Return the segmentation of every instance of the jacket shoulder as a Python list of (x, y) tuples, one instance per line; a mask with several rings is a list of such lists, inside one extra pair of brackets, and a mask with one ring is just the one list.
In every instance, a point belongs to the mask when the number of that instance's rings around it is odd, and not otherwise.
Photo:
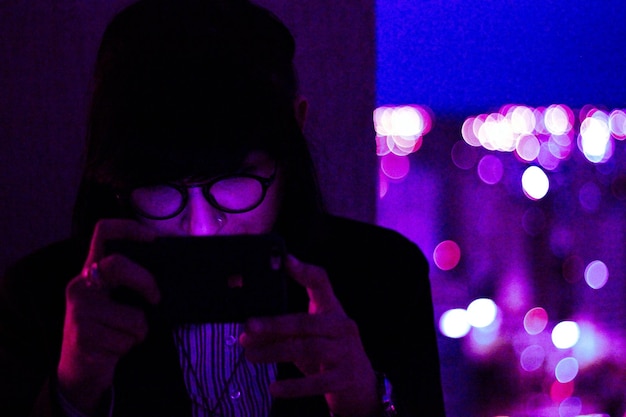
[(326, 223), (327, 229), (328, 243), (333, 246), (342, 247), (365, 253), (375, 252), (378, 253), (395, 253), (399, 255), (410, 255), (418, 258), (420, 263), (426, 261), (424, 254), (417, 244), (399, 232), (382, 226), (343, 217), (333, 216), (329, 216)]

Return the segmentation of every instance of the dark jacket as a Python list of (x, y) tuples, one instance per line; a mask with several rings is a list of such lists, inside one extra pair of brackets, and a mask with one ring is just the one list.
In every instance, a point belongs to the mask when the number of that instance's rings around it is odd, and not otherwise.
[[(327, 270), (335, 292), (347, 314), (358, 324), (363, 344), (375, 370), (386, 373), (393, 387), (399, 416), (444, 417), (444, 411), (436, 337), (427, 261), (417, 246), (396, 232), (373, 225), (331, 216), (324, 238), (306, 248), (287, 248), (302, 260), (323, 266)], [(10, 268), (0, 282), (0, 417), (32, 416), (41, 417), (59, 415), (50, 381), (59, 359), (62, 335), (65, 301), (64, 290), (69, 280), (79, 274), (87, 251), (71, 239), (48, 246), (26, 257)], [(116, 371), (114, 416), (134, 417), (189, 416), (191, 407), (185, 388), (171, 331), (164, 326), (153, 325), (146, 341), (121, 359)], [(291, 400), (275, 400), (272, 415), (296, 417), (317, 416), (329, 417), (328, 409), (322, 397)], [(292, 365), (279, 364), (279, 379), (299, 374)], [(294, 298), (305, 307), (306, 298)]]

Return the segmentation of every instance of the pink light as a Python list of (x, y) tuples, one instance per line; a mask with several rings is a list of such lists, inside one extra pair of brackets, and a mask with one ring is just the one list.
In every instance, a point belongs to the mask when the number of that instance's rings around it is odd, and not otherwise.
[(447, 240), (438, 244), (434, 250), (433, 259), (435, 263), (440, 269), (445, 271), (453, 269), (457, 266), (461, 256), (461, 252), (460, 248), (457, 243), (451, 240)]

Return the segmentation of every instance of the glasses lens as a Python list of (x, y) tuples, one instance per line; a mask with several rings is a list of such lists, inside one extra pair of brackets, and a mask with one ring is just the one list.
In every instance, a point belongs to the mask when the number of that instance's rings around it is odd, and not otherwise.
[(183, 202), (183, 197), (178, 189), (168, 185), (157, 185), (155, 186), (143, 187), (133, 190), (130, 196), (131, 201), (135, 208), (141, 213), (149, 217), (158, 218), (165, 218), (177, 213)]
[(221, 208), (228, 211), (245, 211), (250, 210), (258, 205), (264, 199), (265, 190), (263, 185), (260, 180), (252, 177), (242, 176), (235, 176), (224, 178), (212, 184), (210, 188), (204, 191), (209, 193), (211, 199)]

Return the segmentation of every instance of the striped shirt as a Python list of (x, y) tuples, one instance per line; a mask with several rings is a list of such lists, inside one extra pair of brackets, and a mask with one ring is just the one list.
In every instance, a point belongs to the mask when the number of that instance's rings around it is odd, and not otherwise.
[[(268, 364), (261, 363), (257, 364), (248, 362), (243, 355), (243, 350), (238, 342), (238, 335), (243, 331), (243, 325), (236, 323), (216, 324), (186, 325), (175, 329), (174, 334), (178, 349), (186, 387), (192, 402), (192, 417), (268, 417), (271, 407), (271, 398), (268, 385), (276, 379), (276, 363)], [(58, 397), (65, 417), (87, 417), (70, 404), (57, 388)], [(115, 400), (113, 391), (108, 416), (112, 415)]]
[(239, 323), (226, 323), (224, 324), (211, 324), (185, 325), (175, 329), (174, 336), (178, 347), (180, 362), (188, 392), (192, 401), (193, 417), (265, 417), (269, 415), (271, 404), (269, 385), (276, 377), (276, 364), (251, 363), (246, 360), (241, 347), (238, 342), (238, 337), (244, 326)]

